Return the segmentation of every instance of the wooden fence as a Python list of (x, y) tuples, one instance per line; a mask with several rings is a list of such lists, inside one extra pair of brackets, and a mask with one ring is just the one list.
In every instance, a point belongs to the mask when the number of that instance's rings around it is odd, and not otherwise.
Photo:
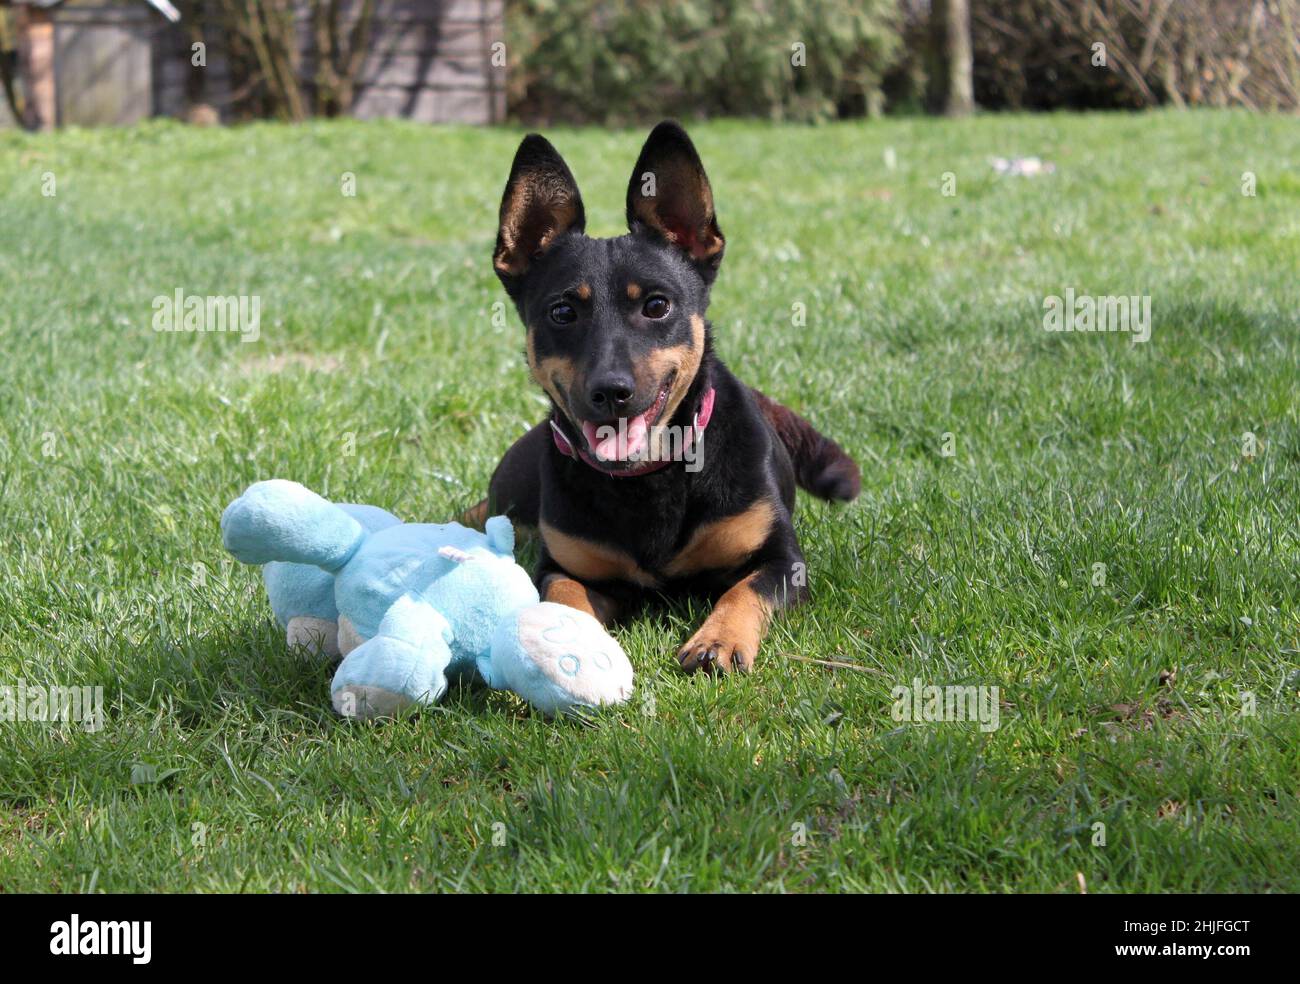
[[(188, 26), (170, 24), (146, 4), (137, 2), (82, 6), (61, 5), (52, 10), (54, 99), (57, 125), (126, 125), (152, 115), (183, 116), (193, 96), (196, 72), (201, 73), (202, 99), (228, 118), (232, 102), (231, 77), (224, 53), (224, 39), (210, 30), (204, 34), (206, 66), (196, 69), (191, 66), (192, 40)], [(500, 121), (505, 115), (505, 66), (498, 49), (504, 41), (504, 0), (377, 0), (370, 44), (358, 80), (352, 115), (360, 118), (403, 117), (431, 123), (454, 122), (482, 124)], [(309, 92), (315, 71), (310, 23), (302, 4), (298, 34), (301, 56), (299, 73)], [(356, 3), (345, 7), (345, 17), (355, 11)], [(0, 114), (0, 126), (9, 118)]]

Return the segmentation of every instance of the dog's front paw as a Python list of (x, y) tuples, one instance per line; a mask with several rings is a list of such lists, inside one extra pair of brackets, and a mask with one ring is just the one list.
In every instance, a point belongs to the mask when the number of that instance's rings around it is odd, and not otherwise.
[(727, 673), (732, 671), (748, 672), (752, 669), (757, 650), (757, 639), (741, 638), (717, 631), (707, 623), (678, 652), (678, 663), (685, 672), (705, 671)]
[(678, 661), (683, 670), (690, 672), (703, 668), (711, 672), (751, 671), (766, 627), (770, 607), (755, 592), (752, 586), (754, 578), (750, 577), (734, 585), (720, 599), (702, 626), (678, 652)]

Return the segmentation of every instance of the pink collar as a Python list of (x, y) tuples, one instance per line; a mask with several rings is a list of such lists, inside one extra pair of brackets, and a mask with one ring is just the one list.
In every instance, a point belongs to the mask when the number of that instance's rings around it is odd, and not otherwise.
[[(637, 468), (619, 472), (607, 472), (583, 449), (575, 447), (564, 434), (553, 415), (550, 422), (554, 443), (558, 450), (567, 457), (582, 461), (603, 474), (620, 478), (638, 477), (658, 471), (673, 463), (670, 459), (659, 461), (651, 461)], [(692, 429), (685, 435), (683, 450), (701, 437), (711, 418), (715, 402), (716, 390), (710, 386), (703, 396), (698, 409), (694, 416)]]

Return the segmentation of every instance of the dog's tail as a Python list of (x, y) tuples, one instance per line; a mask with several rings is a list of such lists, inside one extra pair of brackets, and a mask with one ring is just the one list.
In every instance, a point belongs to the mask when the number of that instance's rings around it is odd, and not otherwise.
[(755, 389), (751, 388), (760, 410), (773, 428), (791, 457), (799, 486), (812, 494), (829, 501), (851, 501), (859, 494), (861, 481), (858, 465), (837, 443), (818, 432), (807, 420)]
[(260, 565), (275, 561), (314, 565), (330, 571), (338, 570), (347, 562), (368, 534), (365, 526), (343, 509), (297, 483), (283, 480), (270, 480), (255, 483), (225, 509), (221, 518), (223, 544), (228, 551), (243, 563)]

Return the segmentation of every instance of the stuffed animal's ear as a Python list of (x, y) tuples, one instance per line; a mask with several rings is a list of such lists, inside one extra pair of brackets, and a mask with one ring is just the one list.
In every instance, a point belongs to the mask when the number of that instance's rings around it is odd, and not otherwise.
[(485, 530), (489, 547), (499, 555), (513, 557), (515, 541), (515, 532), (513, 526), (508, 518), (504, 516), (495, 516), (488, 519), (485, 525)]
[(629, 228), (633, 233), (648, 232), (683, 250), (710, 283), (722, 260), (725, 240), (717, 223), (711, 187), (699, 156), (686, 132), (676, 122), (664, 121), (657, 125), (646, 140), (629, 182), (626, 209)]
[(501, 204), (498, 235), (494, 258), (494, 267), (507, 288), (526, 272), (533, 260), (539, 257), (564, 233), (571, 230), (581, 232), (585, 227), (584, 207), (575, 180), (563, 159), (551, 144), (539, 134), (529, 134), (521, 143), (516, 153)]

